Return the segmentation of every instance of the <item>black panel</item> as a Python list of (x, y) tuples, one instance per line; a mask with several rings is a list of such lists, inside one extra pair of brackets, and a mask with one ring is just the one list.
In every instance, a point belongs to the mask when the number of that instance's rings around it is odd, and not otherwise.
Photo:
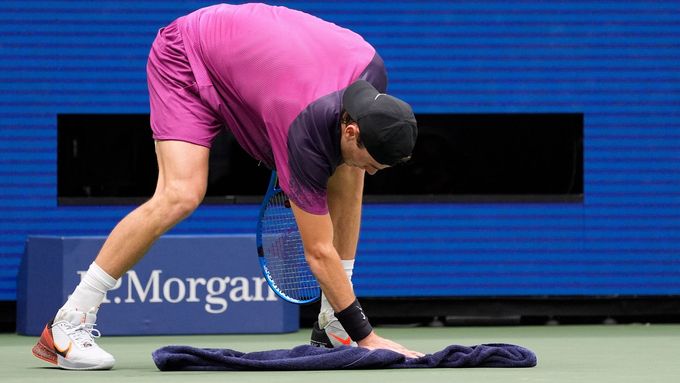
[(410, 162), (366, 178), (366, 194), (439, 195), (530, 195), (539, 196), (581, 195), (583, 191), (583, 114), (456, 114), (452, 115), (424, 115), (418, 117), (419, 137)]
[[(583, 114), (439, 114), (417, 116), (419, 123), (419, 137), (411, 162), (367, 176), (365, 191), (367, 201), (378, 202), (426, 201), (526, 201), (581, 201), (583, 191)], [(141, 114), (119, 115), (63, 115), (58, 115), (58, 195), (60, 204), (84, 204), (137, 203), (151, 196), (156, 184), (157, 168), (148, 115)], [(270, 172), (245, 153), (229, 132), (217, 137), (212, 149), (206, 202), (258, 202), (266, 188)]]
[[(152, 134), (149, 124), (149, 116), (144, 114), (125, 114), (105, 115), (101, 114), (79, 115), (60, 114), (58, 118), (58, 195), (60, 204), (136, 204), (150, 197), (155, 189), (158, 171)], [(216, 138), (210, 153), (207, 198), (213, 197), (213, 202), (234, 201), (236, 196), (255, 196), (245, 201), (254, 202), (260, 199), (268, 184), (270, 171), (253, 159), (240, 147), (231, 134), (223, 133)]]
[(57, 116), (58, 134), (58, 154), (57, 159), (58, 181), (58, 197), (144, 197), (151, 196), (155, 188), (157, 177), (157, 166), (148, 115), (67, 115), (61, 114)]

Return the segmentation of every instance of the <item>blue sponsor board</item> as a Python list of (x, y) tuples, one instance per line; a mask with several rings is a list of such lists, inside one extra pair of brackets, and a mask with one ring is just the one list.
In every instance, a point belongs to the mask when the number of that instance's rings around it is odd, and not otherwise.
[[(299, 306), (282, 301), (270, 288), (261, 273), (257, 258), (254, 235), (222, 235), (218, 236), (166, 236), (157, 241), (144, 258), (123, 276), (109, 293), (100, 307), (97, 327), (106, 335), (197, 334), (224, 333), (276, 333), (297, 331), (299, 327)], [(28, 238), (19, 273), (17, 312), (17, 332), (26, 335), (38, 335), (44, 326), (68, 297), (86, 271), (104, 242), (104, 237), (34, 237)]]

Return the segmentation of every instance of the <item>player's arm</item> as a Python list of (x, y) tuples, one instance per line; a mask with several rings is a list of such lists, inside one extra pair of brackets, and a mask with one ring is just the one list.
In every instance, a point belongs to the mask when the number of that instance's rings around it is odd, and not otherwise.
[(334, 234), (332, 221), (329, 214), (317, 215), (306, 212), (290, 201), (302, 239), (306, 259), (312, 271), (333, 308), (336, 312), (347, 307), (356, 299), (340, 261), (340, 257), (333, 243)]
[(363, 189), (365, 172), (363, 169), (349, 166), (345, 164), (341, 164), (336, 169), (334, 173), (329, 179), (327, 187), (327, 196), (329, 212), (332, 222), (334, 235), (333, 238), (333, 245), (343, 260), (350, 260), (355, 258), (360, 229)]
[[(302, 239), (306, 258), (311, 270), (315, 276), (341, 323), (350, 336), (362, 347), (371, 348), (384, 348), (399, 352), (409, 357), (423, 356), (421, 353), (411, 351), (396, 343), (378, 336), (371, 328), (363, 314), (340, 262), (340, 257), (333, 244), (333, 224), (329, 214), (321, 215), (309, 214), (290, 201)], [(354, 336), (355, 328), (362, 336)], [(367, 335), (365, 329), (369, 329)]]

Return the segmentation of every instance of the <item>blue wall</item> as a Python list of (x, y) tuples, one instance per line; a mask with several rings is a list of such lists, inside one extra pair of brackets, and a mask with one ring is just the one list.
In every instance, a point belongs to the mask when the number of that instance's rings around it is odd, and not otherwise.
[[(359, 296), (592, 295), (680, 294), (680, 1), (542, 1), (538, 0), (454, 2), (417, 1), (279, 2), (309, 12), (359, 32), (375, 45), (388, 65), (391, 93), (410, 101), (418, 113), (539, 112), (581, 112), (585, 114), (585, 197), (582, 204), (447, 204), (366, 206), (355, 283)], [(186, 12), (211, 3), (206, 1), (21, 1), (0, 2), (0, 296), (0, 300), (15, 300), (15, 278), (27, 234), (78, 235), (105, 235), (131, 207), (56, 207), (56, 113), (148, 113), (145, 73), (146, 56), (157, 29)], [(254, 230), (257, 206), (204, 206), (171, 233), (248, 233)]]

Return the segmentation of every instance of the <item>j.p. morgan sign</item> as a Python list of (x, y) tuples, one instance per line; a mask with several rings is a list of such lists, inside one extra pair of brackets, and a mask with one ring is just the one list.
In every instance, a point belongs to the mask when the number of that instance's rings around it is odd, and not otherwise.
[[(140, 277), (135, 270), (128, 271), (109, 292), (102, 304), (113, 303), (117, 304), (168, 303), (174, 304), (185, 303), (194, 303), (208, 313), (213, 314), (222, 314), (229, 308), (230, 303), (276, 301), (280, 298), (270, 289), (264, 277), (230, 276), (216, 276), (208, 278), (198, 277), (189, 277), (181, 278), (173, 276), (169, 276), (160, 269), (153, 269), (148, 275)], [(82, 277), (87, 271), (82, 270), (77, 272)]]
[[(98, 313), (98, 328), (102, 333), (112, 335), (169, 334), (242, 333), (272, 333), (297, 331), (299, 327), (299, 308), (278, 298), (269, 288), (261, 273), (257, 259), (254, 235), (225, 235), (221, 236), (167, 236), (160, 239), (143, 259), (123, 276), (108, 294)], [(20, 334), (38, 335), (45, 324), (73, 291), (99, 250), (105, 237), (29, 237), (20, 271), (17, 306), (17, 329)]]

